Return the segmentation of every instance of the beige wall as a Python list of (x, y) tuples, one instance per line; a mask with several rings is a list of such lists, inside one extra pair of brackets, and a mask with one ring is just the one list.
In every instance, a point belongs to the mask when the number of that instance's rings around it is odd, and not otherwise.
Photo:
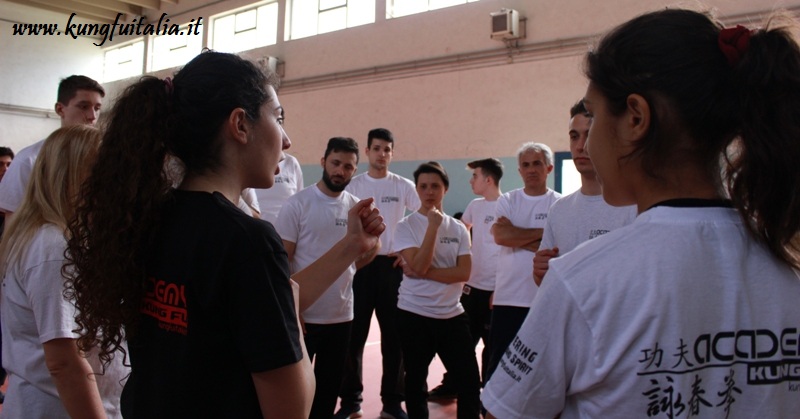
[[(363, 143), (368, 129), (381, 126), (394, 130), (398, 140), (397, 160), (449, 159), (512, 156), (520, 142), (532, 140), (549, 143), (556, 151), (567, 150), (566, 124), (568, 107), (583, 95), (586, 83), (581, 74), (581, 58), (592, 40), (600, 33), (637, 14), (677, 3), (658, 0), (608, 0), (601, 2), (582, 0), (539, 1), (527, 0), (487, 0), (411, 16), (386, 20), (383, 0), (378, 0), (376, 23), (298, 40), (283, 41), (282, 23), (278, 44), (244, 53), (251, 58), (275, 56), (284, 62), (284, 87), (279, 94), (287, 112), (286, 128), (294, 143), (291, 151), (304, 164), (316, 163), (327, 137), (342, 135), (351, 136)], [(82, 72), (100, 77), (102, 51), (87, 39), (18, 37), (9, 38), (10, 24), (0, 21), (0, 70), (5, 77), (0, 84), (0, 102), (51, 109), (56, 83), (65, 75)], [(709, 2), (728, 23), (759, 23), (760, 15), (774, 8), (800, 9), (800, 0), (786, 1), (720, 0)], [(517, 9), (527, 20), (527, 38), (520, 41), (517, 49), (507, 50), (504, 43), (490, 39), (490, 13), (503, 7)], [(30, 143), (52, 128), (53, 120), (12, 115), (0, 111), (0, 142), (9, 137)], [(162, 2), (173, 23), (204, 15), (207, 26), (210, 15), (251, 3), (247, 1), (182, 0), (176, 5)], [(106, 83), (109, 102), (129, 81)], [(285, 0), (279, 0), (281, 12), (285, 11)], [(699, 7), (697, 2), (682, 2), (692, 7)], [(29, 120), (39, 121), (34, 130)]]

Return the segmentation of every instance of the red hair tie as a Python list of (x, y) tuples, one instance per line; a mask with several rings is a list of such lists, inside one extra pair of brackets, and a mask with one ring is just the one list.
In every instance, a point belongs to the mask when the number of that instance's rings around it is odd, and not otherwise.
[(745, 27), (738, 24), (735, 28), (727, 28), (720, 31), (718, 39), (718, 45), (723, 54), (725, 55), (730, 66), (732, 67), (736, 66), (749, 47), (749, 40), (751, 35), (751, 31)]

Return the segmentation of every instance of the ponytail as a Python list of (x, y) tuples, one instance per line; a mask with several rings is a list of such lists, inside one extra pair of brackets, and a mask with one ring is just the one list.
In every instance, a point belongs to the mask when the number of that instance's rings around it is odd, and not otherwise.
[(71, 236), (68, 240), (67, 293), (79, 309), (76, 319), (81, 335), (77, 342), (80, 349), (86, 351), (98, 346), (102, 362), (107, 362), (125, 339), (125, 333), (135, 333), (145, 276), (144, 266), (145, 250), (151, 247), (160, 215), (169, 195), (170, 183), (164, 171), (166, 152), (165, 144), (171, 128), (171, 98), (163, 81), (152, 77), (145, 77), (125, 90), (112, 109), (95, 165), (89, 178), (81, 189), (81, 203), (69, 227)]
[(266, 73), (254, 64), (235, 55), (206, 51), (191, 60), (171, 79), (160, 80), (152, 77), (144, 77), (124, 91), (111, 111), (96, 165), (81, 191), (82, 202), (69, 225), (71, 237), (68, 241), (67, 292), (77, 307), (78, 345), (84, 352), (97, 346), (101, 361), (107, 363), (126, 338), (135, 336), (147, 272), (146, 261), (160, 227), (160, 218), (171, 198), (172, 166), (165, 160), (175, 157), (186, 172), (199, 175), (220, 165), (220, 127), (235, 108), (242, 108), (251, 120), (259, 119), (261, 106), (272, 99), (270, 86), (276, 87), (278, 79), (274, 73)]
[(751, 232), (768, 246), (772, 253), (795, 268), (800, 268), (800, 192), (800, 94), (800, 50), (787, 27), (769, 28), (776, 19), (772, 19), (767, 29), (752, 32), (746, 53), (732, 71), (731, 86), (738, 94), (740, 130), (737, 151), (729, 158), (725, 180), (731, 199)]

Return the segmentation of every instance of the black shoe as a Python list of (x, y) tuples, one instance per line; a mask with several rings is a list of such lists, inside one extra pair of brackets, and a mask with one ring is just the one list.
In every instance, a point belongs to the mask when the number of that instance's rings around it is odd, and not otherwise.
[(431, 401), (446, 400), (453, 400), (457, 399), (457, 392), (453, 389), (442, 384), (429, 391), (427, 400)]

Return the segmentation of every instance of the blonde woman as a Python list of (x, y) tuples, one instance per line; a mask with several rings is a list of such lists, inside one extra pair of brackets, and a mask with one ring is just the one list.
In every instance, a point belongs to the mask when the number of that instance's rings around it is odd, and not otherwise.
[(9, 373), (8, 389), (1, 418), (90, 418), (119, 417), (119, 397), (127, 371), (122, 365), (122, 357), (102, 371), (96, 355), (88, 357), (78, 349), (75, 340), (75, 308), (65, 297), (62, 270), (66, 245), (65, 234), (67, 221), (73, 214), (80, 186), (95, 160), (100, 140), (100, 133), (92, 127), (80, 125), (56, 130), (47, 138), (37, 159), (21, 205), (7, 226), (0, 248), (3, 275), (2, 292), (2, 334), (3, 365)]

